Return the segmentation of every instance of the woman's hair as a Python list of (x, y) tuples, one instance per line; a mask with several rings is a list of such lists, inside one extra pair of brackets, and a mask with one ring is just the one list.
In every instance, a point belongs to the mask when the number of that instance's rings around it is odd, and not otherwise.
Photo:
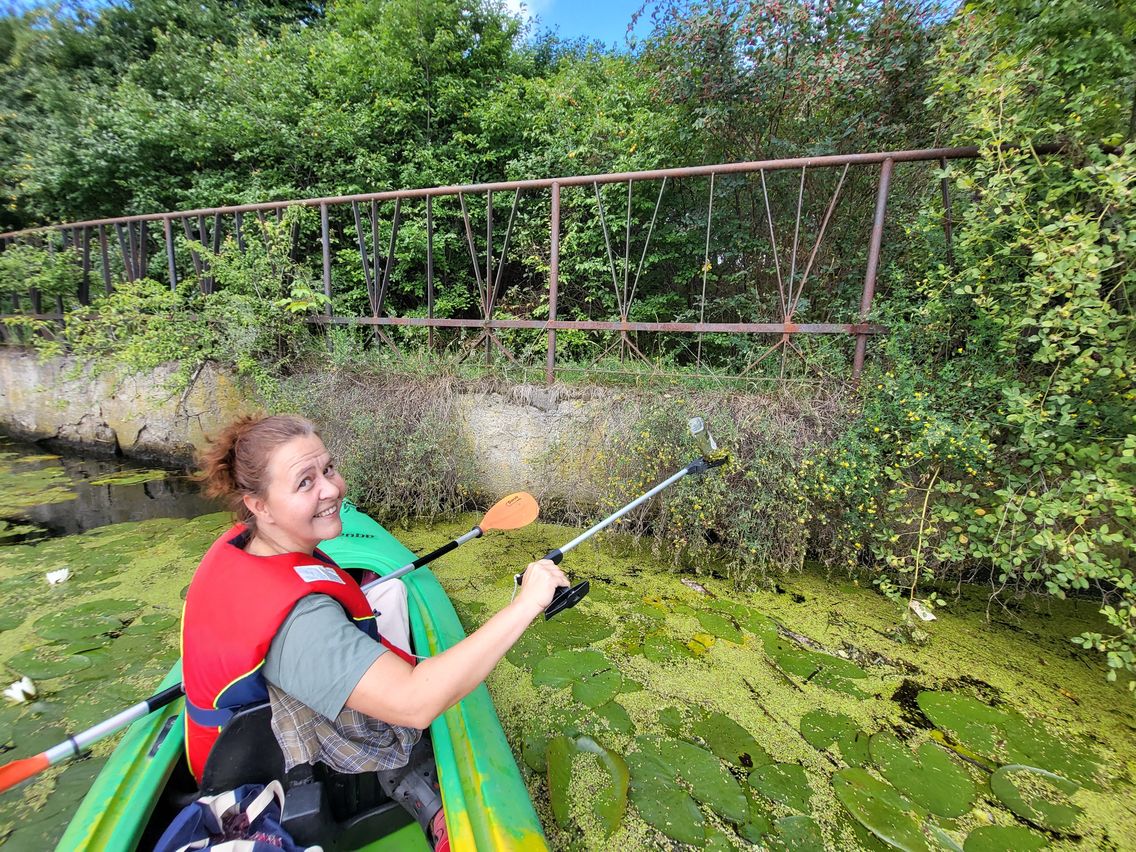
[(198, 454), (199, 478), (206, 496), (222, 499), (241, 522), (252, 528), (256, 520), (242, 499), (247, 494), (264, 496), (268, 483), (268, 459), (278, 446), (296, 437), (318, 434), (310, 421), (297, 415), (247, 415), (239, 418), (208, 440), (208, 446)]

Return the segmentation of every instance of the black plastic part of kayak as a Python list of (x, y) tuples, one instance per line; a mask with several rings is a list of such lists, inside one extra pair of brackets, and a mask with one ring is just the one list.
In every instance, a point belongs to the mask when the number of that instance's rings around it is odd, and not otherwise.
[(273, 780), (282, 780), (286, 790), (282, 824), (296, 842), (305, 845), (320, 845), (328, 852), (357, 849), (414, 821), (412, 816), (382, 791), (375, 773), (345, 774), (334, 772), (321, 763), (311, 767), (298, 767), (285, 776), (283, 757), (272, 730), (270, 705), (266, 702), (241, 710), (226, 725), (211, 751), (203, 775), (201, 794), (211, 795), (249, 783), (265, 784)]

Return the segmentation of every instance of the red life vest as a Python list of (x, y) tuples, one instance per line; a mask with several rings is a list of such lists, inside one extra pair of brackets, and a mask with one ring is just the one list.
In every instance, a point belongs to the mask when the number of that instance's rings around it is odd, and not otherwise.
[(186, 747), (190, 769), (200, 784), (207, 757), (223, 726), (243, 706), (267, 700), (267, 686), (261, 671), (272, 640), (296, 603), (309, 594), (325, 594), (338, 601), (356, 626), (413, 665), (413, 657), (379, 637), (373, 611), (357, 582), (318, 549), (314, 555), (291, 553), (267, 557), (248, 554), (243, 548), (248, 538), (246, 526), (238, 524), (221, 536), (208, 550), (194, 574), (185, 601), (182, 630), (182, 657), (186, 704)]

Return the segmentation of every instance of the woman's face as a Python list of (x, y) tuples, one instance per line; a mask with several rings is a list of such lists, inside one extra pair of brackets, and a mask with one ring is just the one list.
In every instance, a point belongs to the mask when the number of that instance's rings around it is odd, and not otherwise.
[(323, 541), (338, 536), (342, 530), (339, 512), (346, 486), (321, 439), (315, 435), (294, 437), (277, 447), (269, 457), (267, 467), (267, 488), (264, 496), (250, 495), (245, 498), (246, 504), (257, 518), (257, 536), (286, 551), (310, 553)]

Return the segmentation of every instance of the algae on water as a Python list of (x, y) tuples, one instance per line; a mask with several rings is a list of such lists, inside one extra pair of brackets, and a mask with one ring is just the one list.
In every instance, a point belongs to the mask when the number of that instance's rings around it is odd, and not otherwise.
[[(1130, 768), (1136, 765), (1136, 705), (1123, 689), (1107, 683), (1067, 637), (1096, 622), (1093, 604), (1047, 601), (1032, 619), (1025, 599), (1022, 625), (987, 623), (982, 591), (965, 589), (955, 604), (939, 610), (925, 647), (897, 641), (892, 604), (873, 591), (813, 570), (790, 578), (780, 592), (739, 593), (705, 572), (694, 589), (644, 551), (622, 545), (617, 552), (588, 544), (573, 551), (561, 564), (571, 579), (590, 579), (597, 593), (547, 623), (539, 619), (489, 678), (490, 690), (554, 849), (748, 848), (752, 843), (775, 849), (1000, 848), (1043, 841), (1052, 849), (1136, 849), (1136, 807), (1130, 795)], [(433, 566), (466, 624), (473, 630), (509, 599), (512, 573), (576, 531), (538, 524), (451, 553)], [(630, 769), (629, 809), (610, 837), (583, 803), (568, 803), (566, 820), (552, 818), (544, 756), (549, 739), (587, 734), (606, 750), (624, 756)], [(1079, 810), (1074, 826), (1042, 833), (991, 790), (992, 771), (1029, 756), (1036, 767), (1083, 786), (1068, 803)], [(614, 696), (627, 722), (612, 726), (590, 705), (593, 695), (617, 676), (642, 688)], [(1007, 768), (1004, 773), (1033, 815), (1043, 815), (1056, 794), (1027, 783), (1042, 777)], [(410, 530), (402, 537), (411, 548), (428, 549), (468, 527), (461, 519), (452, 525)]]

